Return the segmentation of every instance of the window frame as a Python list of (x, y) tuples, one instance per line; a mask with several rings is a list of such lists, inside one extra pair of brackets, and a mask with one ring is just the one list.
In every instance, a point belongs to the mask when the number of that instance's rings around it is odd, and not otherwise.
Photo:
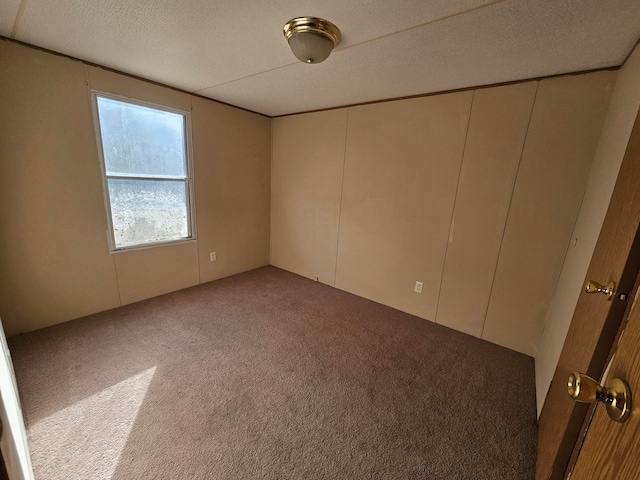
[[(102, 180), (103, 191), (108, 227), (107, 234), (110, 252), (112, 253), (194, 242), (196, 241), (195, 203), (193, 167), (191, 112), (179, 109), (95, 89), (91, 89), (92, 113)], [(98, 104), (99, 97), (124, 103), (181, 115), (183, 117), (185, 162), (186, 175), (184, 179), (176, 178), (158, 177), (146, 174), (125, 176), (119, 175), (107, 175)], [(183, 238), (148, 242), (132, 245), (117, 247), (116, 243), (108, 181), (111, 178), (116, 179), (170, 181), (183, 181), (186, 185), (186, 198), (188, 236)]]

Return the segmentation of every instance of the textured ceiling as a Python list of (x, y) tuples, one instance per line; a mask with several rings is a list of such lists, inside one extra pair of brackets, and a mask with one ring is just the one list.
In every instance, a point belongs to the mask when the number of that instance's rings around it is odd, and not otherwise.
[[(297, 0), (248, 1), (236, 0), (0, 0), (0, 35), (59, 52), (272, 116), (405, 96), (620, 65), (640, 37), (640, 11), (638, 0), (400, 0), (325, 1)], [(302, 15), (325, 17), (342, 30), (342, 41), (326, 62), (316, 65), (301, 64), (294, 58), (281, 31), (287, 20)]]

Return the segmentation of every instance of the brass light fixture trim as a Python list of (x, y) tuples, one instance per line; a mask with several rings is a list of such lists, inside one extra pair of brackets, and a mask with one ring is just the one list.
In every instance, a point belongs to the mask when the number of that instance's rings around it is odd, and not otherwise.
[[(319, 63), (325, 60), (329, 55), (331, 51), (341, 40), (341, 32), (334, 24), (326, 20), (315, 17), (296, 17), (287, 22), (283, 28), (283, 33), (297, 58), (306, 63)], [(309, 38), (315, 37), (316, 42), (312, 49), (305, 49), (303, 53), (300, 48), (296, 48), (296, 43), (298, 39)], [(308, 46), (306, 45), (299, 45), (302, 47)], [(327, 42), (328, 39), (332, 45)]]

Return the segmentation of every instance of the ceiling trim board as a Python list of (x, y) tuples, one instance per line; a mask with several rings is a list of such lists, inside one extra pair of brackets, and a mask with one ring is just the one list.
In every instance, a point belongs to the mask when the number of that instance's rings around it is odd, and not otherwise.
[[(429, 25), (448, 20), (452, 18), (482, 9), (491, 7), (506, 1), (507, 0), (490, 0), (489, 2), (462, 10), (415, 25), (398, 30), (361, 41), (341, 48), (339, 44), (332, 52), (334, 54), (387, 38), (414, 30), (422, 28)], [(295, 61), (268, 69), (209, 86), (195, 90), (199, 92), (212, 89), (230, 84), (284, 68), (297, 64), (299, 62)]]
[(268, 115), (235, 105), (208, 97), (176, 87), (125, 72), (76, 57), (18, 40), (0, 35), (0, 40), (11, 42), (30, 48), (83, 63), (85, 65), (96, 67), (131, 78), (155, 85), (163, 87), (213, 102), (231, 107), (268, 118), (273, 118)]
[(492, 7), (498, 4), (506, 2), (508, 0), (490, 0), (486, 3), (482, 4), (462, 10), (452, 13), (412, 26), (401, 29), (385, 34), (358, 42), (358, 43), (351, 44), (343, 48), (335, 48), (335, 52), (343, 51), (390, 37), (408, 32), (414, 30), (422, 28), (429, 25), (444, 21), (479, 10)]
[(617, 71), (623, 66), (640, 42), (639, 40), (621, 65), (550, 75), (490, 84), (473, 86), (456, 89), (444, 90), (420, 94), (382, 99), (319, 109), (302, 111), (288, 114), (271, 116), (226, 102), (210, 98), (200, 94), (175, 87), (99, 64), (22, 41), (0, 35), (0, 40), (16, 43), (30, 48), (66, 58), (122, 75), (193, 96), (206, 100), (231, 107), (271, 119), (303, 114), (320, 112), (373, 104), (412, 99), (452, 93), (510, 85), (559, 77), (579, 75), (602, 71)]
[(300, 62), (292, 62), (287, 64), (278, 66), (270, 69), (251, 74), (241, 77), (236, 78), (232, 80), (226, 81), (218, 84), (195, 90), (195, 92), (200, 92), (223, 86), (237, 82), (250, 78), (268, 73), (295, 65)]
[(618, 71), (622, 66), (611, 66), (599, 68), (550, 75), (496, 83), (466, 87), (455, 89), (437, 91), (428, 93), (396, 97), (357, 103), (325, 108), (272, 116), (269, 118), (280, 118), (290, 116), (327, 111), (345, 108), (404, 100), (421, 98), (438, 95), (477, 90), (505, 86), (560, 77), (581, 75), (591, 73), (605, 71)]

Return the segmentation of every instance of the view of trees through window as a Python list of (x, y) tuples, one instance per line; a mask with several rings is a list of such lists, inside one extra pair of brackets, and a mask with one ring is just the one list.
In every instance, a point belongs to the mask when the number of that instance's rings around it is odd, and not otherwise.
[(179, 240), (190, 237), (189, 182), (184, 115), (121, 101), (96, 95), (104, 162), (115, 248), (123, 248), (151, 243)]

